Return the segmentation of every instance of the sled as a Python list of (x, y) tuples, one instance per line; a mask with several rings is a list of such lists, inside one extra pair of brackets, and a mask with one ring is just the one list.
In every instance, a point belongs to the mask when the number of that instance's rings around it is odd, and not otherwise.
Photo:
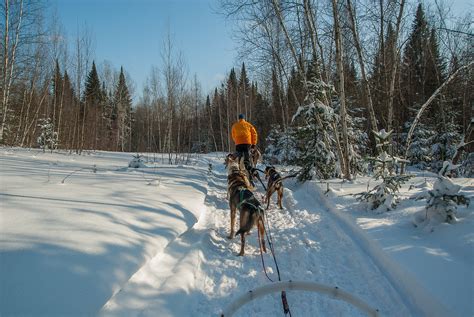
[(222, 311), (221, 317), (230, 317), (243, 306), (247, 303), (253, 300), (272, 293), (291, 290), (307, 291), (325, 294), (334, 298), (339, 299), (353, 305), (363, 312), (365, 312), (368, 316), (379, 317), (379, 310), (373, 308), (368, 304), (359, 298), (351, 294), (336, 287), (332, 287), (314, 282), (300, 281), (294, 281), (291, 280), (287, 281), (276, 282), (262, 286), (261, 286), (242, 295), (229, 304), (223, 312)]

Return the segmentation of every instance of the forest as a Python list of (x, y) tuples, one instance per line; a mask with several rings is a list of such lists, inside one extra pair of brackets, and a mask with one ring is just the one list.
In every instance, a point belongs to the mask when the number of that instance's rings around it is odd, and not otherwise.
[(0, 39), (0, 81), (1, 109), (0, 144), (5, 146), (38, 147), (51, 151), (60, 149), (74, 153), (101, 150), (114, 151), (168, 153), (170, 163), (178, 163), (184, 153), (232, 152), (234, 145), (230, 138), (230, 128), (241, 112), (258, 130), (260, 148), (267, 162), (301, 166), (303, 172), (300, 179), (341, 177), (349, 179), (370, 169), (368, 161), (381, 153), (381, 148), (399, 163), (394, 165), (397, 171), (406, 164), (438, 172), (446, 160), (462, 165), (465, 176), (472, 177), (474, 140), (472, 115), (474, 100), (474, 41), (472, 15), (468, 12), (461, 16), (454, 14), (447, 1), (381, 0), (219, 0), (216, 10), (234, 25), (231, 36), (238, 45), (238, 59), (230, 66), (225, 80), (211, 92), (204, 92), (196, 75), (190, 77), (184, 56), (176, 49), (171, 35), (163, 39), (160, 66), (151, 66), (146, 83), (139, 92), (127, 72), (127, 65), (116, 65), (95, 60), (91, 42), (92, 30), (85, 28), (78, 33), (74, 42), (68, 44), (58, 17), (48, 17), (48, 2), (40, 0), (6, 0), (1, 3)]

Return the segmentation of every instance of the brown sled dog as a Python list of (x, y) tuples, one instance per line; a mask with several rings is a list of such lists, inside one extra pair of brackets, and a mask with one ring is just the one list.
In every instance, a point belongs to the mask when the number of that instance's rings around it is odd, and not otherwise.
[[(236, 234), (241, 234), (241, 247), (239, 256), (243, 256), (245, 247), (245, 237), (256, 224), (259, 231), (260, 238), (259, 242), (264, 252), (266, 252), (264, 237), (265, 231), (263, 217), (263, 208), (250, 189), (250, 184), (246, 173), (242, 171), (239, 166), (238, 159), (233, 156), (228, 155), (226, 160), (228, 173), (228, 194), (231, 220), (230, 225), (230, 232), (229, 239), (233, 239)], [(240, 210), (240, 229), (235, 234), (235, 223), (237, 210)]]
[(267, 202), (267, 206), (266, 209), (268, 209), (270, 204), (270, 198), (276, 190), (278, 196), (278, 200), (277, 200), (279, 208), (283, 210), (282, 204), (283, 194), (284, 190), (282, 181), (286, 179), (291, 177), (295, 177), (297, 174), (288, 175), (283, 177), (277, 172), (274, 166), (267, 166), (264, 171), (265, 175), (265, 179), (268, 179), (267, 192), (266, 190), (265, 202)]
[(249, 153), (251, 163), (254, 168), (258, 165), (257, 164), (261, 157), (261, 153), (256, 146), (254, 146), (250, 148)]

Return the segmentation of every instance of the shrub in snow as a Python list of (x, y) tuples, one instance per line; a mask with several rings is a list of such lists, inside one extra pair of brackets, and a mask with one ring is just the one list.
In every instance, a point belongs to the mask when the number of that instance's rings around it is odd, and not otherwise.
[(143, 160), (143, 156), (138, 154), (134, 155), (132, 161), (130, 161), (128, 166), (131, 168), (142, 168), (146, 167)]
[(412, 176), (408, 175), (396, 175), (394, 172), (399, 162), (404, 162), (405, 160), (399, 158), (388, 154), (390, 147), (390, 140), (392, 132), (393, 131), (387, 132), (383, 129), (378, 132), (374, 132), (377, 142), (377, 146), (380, 150), (380, 153), (377, 157), (369, 159), (373, 162), (374, 174), (375, 180), (382, 179), (382, 183), (376, 186), (370, 191), (360, 193), (356, 195), (358, 200), (367, 202), (371, 210), (375, 210), (382, 212), (394, 209), (398, 202), (398, 193), (402, 184), (409, 180)]
[(433, 189), (413, 196), (416, 200), (425, 199), (428, 201), (424, 211), (415, 215), (414, 223), (416, 227), (420, 226), (425, 227), (428, 231), (433, 231), (433, 227), (441, 223), (449, 223), (451, 224), (456, 222), (456, 215), (457, 205), (463, 204), (468, 206), (470, 202), (469, 198), (459, 194), (461, 186), (455, 184), (448, 178), (443, 175), (458, 167), (446, 161), (445, 161), (436, 181), (433, 185)]
[(58, 136), (57, 132), (54, 131), (54, 124), (52, 123), (50, 118), (45, 118), (47, 119), (40, 119), (39, 127), (40, 129), (40, 135), (37, 139), (37, 142), (40, 148), (44, 150), (49, 149), (52, 151), (57, 148), (58, 144)]

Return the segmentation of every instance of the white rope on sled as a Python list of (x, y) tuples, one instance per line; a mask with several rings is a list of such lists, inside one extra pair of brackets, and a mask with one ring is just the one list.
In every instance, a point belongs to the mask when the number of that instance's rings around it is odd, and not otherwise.
[(353, 295), (336, 287), (332, 287), (314, 282), (296, 281), (289, 280), (287, 281), (276, 282), (259, 287), (244, 294), (239, 297), (226, 307), (226, 309), (222, 312), (221, 317), (230, 317), (240, 308), (247, 303), (253, 300), (268, 294), (288, 290), (295, 290), (322, 293), (347, 302), (358, 308), (369, 316), (380, 317), (378, 310), (373, 308), (366, 303), (364, 301)]

